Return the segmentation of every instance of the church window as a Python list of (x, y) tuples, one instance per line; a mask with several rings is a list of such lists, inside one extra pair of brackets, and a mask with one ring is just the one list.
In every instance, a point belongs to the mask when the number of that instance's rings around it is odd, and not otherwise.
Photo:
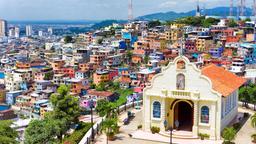
[(160, 118), (161, 112), (161, 106), (160, 102), (156, 101), (153, 103), (153, 118)]
[(209, 108), (207, 106), (203, 106), (201, 109), (201, 123), (209, 123)]
[(176, 88), (179, 90), (185, 90), (185, 78), (184, 74), (178, 74), (176, 80)]

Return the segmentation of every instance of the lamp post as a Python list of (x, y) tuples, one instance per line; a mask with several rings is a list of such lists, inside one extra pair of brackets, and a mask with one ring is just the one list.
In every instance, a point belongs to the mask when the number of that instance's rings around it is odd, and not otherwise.
[(93, 114), (94, 102), (92, 98), (91, 99), (89, 102), (89, 106), (91, 111), (91, 122), (92, 134), (91, 132), (92, 138), (92, 143), (94, 140), (94, 135), (93, 122)]
[(173, 129), (171, 125), (170, 127), (170, 144), (172, 144), (172, 133)]

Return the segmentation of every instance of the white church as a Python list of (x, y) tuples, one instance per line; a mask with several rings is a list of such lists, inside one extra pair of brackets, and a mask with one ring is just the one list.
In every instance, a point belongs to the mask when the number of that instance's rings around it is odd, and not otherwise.
[(152, 126), (160, 127), (160, 133), (166, 133), (166, 127), (171, 127), (178, 131), (185, 131), (191, 133), (192, 137), (198, 137), (199, 133), (209, 134), (210, 139), (217, 140), (221, 138), (221, 132), (230, 122), (236, 118), (238, 111), (238, 89), (245, 83), (245, 79), (241, 78), (222, 68), (214, 65), (210, 65), (200, 69), (197, 68), (195, 64), (190, 62), (189, 59), (184, 56), (177, 56), (173, 62), (170, 62), (168, 66), (162, 69), (162, 73), (155, 75), (151, 81), (151, 85), (145, 88), (143, 94), (143, 104), (144, 108), (143, 115), (144, 120), (143, 123), (143, 127), (144, 131), (149, 131)]

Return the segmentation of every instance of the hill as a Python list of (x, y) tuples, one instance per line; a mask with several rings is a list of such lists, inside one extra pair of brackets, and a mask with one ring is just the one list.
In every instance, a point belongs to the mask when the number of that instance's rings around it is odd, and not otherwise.
[[(155, 13), (142, 16), (141, 16), (136, 19), (141, 20), (160, 20), (165, 21), (170, 20), (174, 20), (178, 18), (190, 16), (194, 16), (196, 13), (196, 11), (194, 10), (191, 11), (178, 13), (173, 11), (166, 12), (164, 13)], [(202, 14), (218, 16), (223, 16), (225, 17), (229, 15), (229, 7), (217, 7), (215, 8), (202, 10)], [(248, 8), (246, 8), (245, 15), (248, 16), (252, 14), (252, 9)], [(234, 12), (233, 15), (237, 15), (237, 10), (238, 9), (234, 8)]]

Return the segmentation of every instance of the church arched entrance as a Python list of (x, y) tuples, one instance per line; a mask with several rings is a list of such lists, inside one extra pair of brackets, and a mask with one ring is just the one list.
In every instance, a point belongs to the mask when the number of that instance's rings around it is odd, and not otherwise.
[[(185, 101), (179, 101), (181, 102), (177, 102), (174, 107), (174, 128), (178, 130), (191, 131), (192, 131), (193, 123), (193, 106), (187, 102)], [(178, 124), (178, 128), (177, 126)]]

